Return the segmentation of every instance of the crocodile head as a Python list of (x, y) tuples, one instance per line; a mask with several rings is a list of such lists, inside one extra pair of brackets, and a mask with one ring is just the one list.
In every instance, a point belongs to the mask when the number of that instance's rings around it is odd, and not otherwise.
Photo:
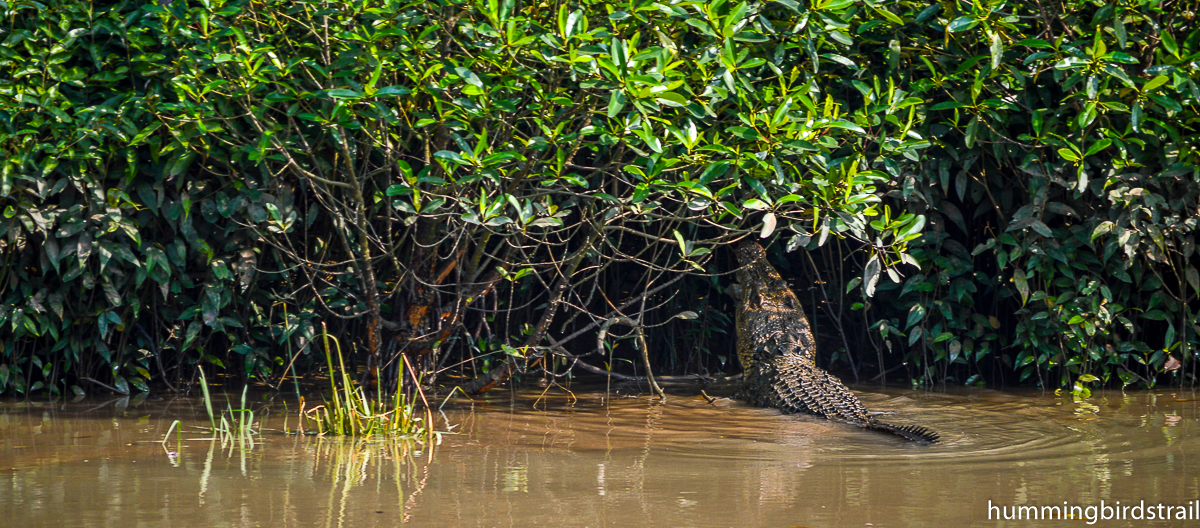
[(737, 256), (740, 266), (735, 275), (737, 280), (736, 297), (743, 309), (777, 309), (796, 310), (799, 306), (787, 284), (767, 260), (764, 249), (756, 243), (746, 240), (737, 246)]
[(813, 352), (811, 333), (806, 319), (797, 298), (778, 273), (768, 262), (763, 248), (754, 242), (744, 241), (738, 246), (736, 251), (740, 266), (736, 272), (737, 284), (730, 288), (736, 299), (736, 316), (738, 332), (738, 358), (744, 370), (749, 371), (756, 361), (760, 361), (763, 347), (771, 348), (772, 354), (784, 352), (781, 348), (768, 343), (790, 342), (800, 338), (800, 350), (807, 355)]

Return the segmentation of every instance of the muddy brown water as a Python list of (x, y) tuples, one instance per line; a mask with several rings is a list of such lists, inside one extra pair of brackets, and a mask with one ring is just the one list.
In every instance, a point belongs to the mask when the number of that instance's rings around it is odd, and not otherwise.
[[(711, 404), (698, 395), (670, 394), (665, 405), (651, 397), (611, 396), (597, 390), (497, 393), (475, 402), (453, 401), (435, 419), (440, 430), (455, 425), (439, 446), (288, 435), (281, 430), (297, 425), (282, 397), (254, 404), (262, 417), (257, 446), (221, 446), (193, 427), (206, 423), (201, 403), (193, 399), (62, 403), (0, 402), (0, 527), (318, 526), (322, 527), (417, 526), (1013, 526), (1062, 525), (1071, 521), (1028, 522), (1033, 506), (1048, 517), (1059, 511), (1084, 517), (1066, 526), (1200, 526), (1200, 395), (1192, 391), (1096, 392), (1085, 407), (1045, 393), (962, 390), (950, 393), (855, 387), (869, 409), (894, 412), (889, 422), (922, 424), (942, 432), (943, 443), (927, 446), (814, 418), (787, 416), (724, 399)], [(184, 423), (184, 442), (159, 443), (176, 419)]]

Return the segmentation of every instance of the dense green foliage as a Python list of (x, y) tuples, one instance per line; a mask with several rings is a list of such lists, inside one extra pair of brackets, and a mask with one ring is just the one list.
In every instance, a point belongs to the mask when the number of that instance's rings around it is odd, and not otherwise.
[(467, 363), (483, 373), (502, 361), (552, 372), (603, 361), (620, 373), (631, 355), (591, 339), (619, 320), (647, 328), (654, 369), (682, 372), (726, 370), (732, 309), (719, 292), (733, 261), (718, 248), (742, 236), (777, 239), (814, 277), (822, 344), (854, 369), (906, 364), (914, 381), (1002, 382), (1005, 371), (1050, 387), (1098, 377), (1154, 383), (1171, 353), (1194, 378), (1198, 282), (1193, 256), (1200, 180), (1195, 164), (1198, 32), (1189, 32), (1193, 7), (1159, 3), (1099, 4), (856, 2), (520, 2), (512, 0), (329, 3), (177, 0), (155, 4), (0, 2), (0, 208), (0, 391), (78, 390), (84, 379), (124, 389), (180, 380), (203, 360), (263, 379), (321, 363), (309, 352), (317, 319), (352, 337), (366, 367), (397, 372), (406, 353), (429, 382), (441, 366)]
[(928, 42), (907, 33), (911, 77), (902, 84), (930, 103), (923, 133), (940, 139), (935, 159), (927, 159), (920, 171), (902, 176), (900, 196), (909, 211), (928, 211), (931, 226), (915, 254), (924, 266), (898, 289), (909, 315), (891, 320), (889, 331), (905, 329), (912, 359), (933, 359), (938, 371), (924, 373), (928, 381), (953, 376), (967, 382), (985, 360), (1016, 369), (1020, 380), (1034, 379), (1044, 386), (1069, 386), (1078, 379), (1153, 384), (1161, 372), (1187, 360), (1195, 377), (1198, 278), (1194, 242), (1200, 214), (1200, 160), (1196, 151), (1200, 34), (1191, 22), (1197, 5), (1173, 2), (1067, 3), (1059, 5), (1020, 3), (931, 7), (921, 13), (933, 24)]

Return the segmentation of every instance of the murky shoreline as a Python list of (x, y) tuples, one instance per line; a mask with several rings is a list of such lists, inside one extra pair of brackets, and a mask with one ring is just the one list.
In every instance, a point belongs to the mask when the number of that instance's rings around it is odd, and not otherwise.
[[(930, 447), (820, 419), (788, 416), (721, 398), (712, 404), (699, 396), (672, 393), (665, 405), (650, 397), (606, 396), (597, 391), (497, 393), (479, 401), (452, 400), (435, 419), (439, 430), (454, 426), (439, 446), (284, 435), (297, 419), (284, 413), (285, 399), (260, 405), (261, 443), (249, 449), (203, 440), (204, 408), (196, 399), (146, 401), (139, 404), (0, 402), (0, 515), (6, 526), (355, 526), (432, 525), (443, 526), (847, 526), (1028, 525), (1028, 521), (988, 521), (989, 506), (1080, 505), (1156, 503), (1185, 505), (1200, 498), (1200, 395), (1189, 391), (1097, 392), (1085, 407), (1049, 394), (968, 389), (945, 394), (874, 388), (855, 388), (869, 409), (894, 412), (888, 421), (925, 425), (941, 432), (944, 442)], [(183, 422), (184, 432), (162, 445), (163, 436), (175, 419)], [(1145, 524), (1127, 519), (1100, 523), (1113, 526)]]

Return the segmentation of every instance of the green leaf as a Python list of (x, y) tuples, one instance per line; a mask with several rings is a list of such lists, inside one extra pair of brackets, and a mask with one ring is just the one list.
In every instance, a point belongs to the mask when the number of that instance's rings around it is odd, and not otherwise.
[(948, 24), (947, 29), (950, 32), (960, 32), (969, 30), (973, 28), (978, 24), (978, 20), (972, 17), (966, 16), (962, 16), (952, 21)]
[(1098, 114), (1096, 101), (1091, 101), (1086, 104), (1083, 112), (1079, 116), (1078, 121), (1080, 128), (1085, 128), (1091, 124), (1094, 121)]
[(1146, 319), (1160, 321), (1164, 321), (1168, 318), (1167, 314), (1160, 310), (1148, 310), (1142, 314), (1142, 317)]
[(743, 208), (755, 210), (765, 210), (770, 208), (770, 206), (761, 200), (757, 198), (752, 198), (745, 201), (742, 206)]
[(913, 329), (909, 336), (908, 341), (908, 345), (911, 347), (915, 345), (917, 341), (919, 341), (924, 334), (924, 328), (918, 327)]
[(965, 137), (964, 141), (966, 146), (970, 148), (974, 147), (980, 126), (980, 118), (975, 116), (967, 126), (965, 132)]
[(859, 126), (849, 121), (840, 119), (829, 122), (825, 126), (832, 128), (837, 128), (849, 130), (865, 135), (866, 131)]
[(1004, 48), (998, 33), (992, 33), (991, 38), (991, 42), (989, 48), (991, 56), (991, 68), (994, 70), (999, 68), (1003, 60)]
[(1053, 238), (1052, 232), (1046, 224), (1039, 220), (1034, 219), (1029, 226), (1036, 232), (1044, 237)]
[(1127, 48), (1127, 32), (1120, 15), (1114, 17), (1113, 26), (1114, 33), (1118, 39), (1118, 43), (1121, 49)]
[(340, 88), (336, 89), (327, 90), (326, 93), (329, 97), (336, 99), (353, 99), (360, 98), (361, 94), (353, 90), (349, 89)]
[(903, 25), (904, 23), (903, 19), (895, 14), (891, 12), (886, 9), (877, 7), (873, 7), (876, 12), (883, 16), (890, 21), (894, 23), (899, 25)]
[[(807, 234), (797, 234), (790, 239), (786, 246), (786, 251), (791, 252), (799, 248), (807, 246), (811, 239), (811, 235)], [(856, 285), (861, 282), (861, 278), (853, 278), (850, 283)], [(847, 288), (847, 292), (849, 291), (850, 287), (848, 284)]]
[(1020, 294), (1022, 299), (1022, 307), (1027, 303), (1029, 296), (1029, 289), (1027, 277), (1023, 269), (1018, 268), (1014, 271), (1014, 275), (1012, 279)]
[(413, 194), (413, 188), (405, 185), (399, 184), (388, 186), (385, 192), (386, 196), (396, 196)]
[(724, 28), (723, 32), (726, 37), (732, 36), (732, 32), (737, 25), (740, 24), (746, 13), (748, 6), (746, 2), (740, 2), (725, 19), (723, 22)]
[(926, 223), (926, 219), (924, 215), (914, 215), (905, 223), (900, 226), (895, 238), (900, 241), (906, 241), (914, 239), (919, 236)]
[(135, 146), (143, 142), (148, 137), (162, 126), (162, 121), (154, 121), (133, 137), (128, 146)]
[(1103, 31), (1094, 31), (1093, 46), (1091, 49), (1091, 55), (1094, 57), (1101, 57), (1107, 53), (1107, 49), (1102, 37), (1104, 33)]
[[(171, 163), (168, 173), (168, 178), (174, 178), (179, 175), (183, 174), (187, 171), (196, 155), (194, 152), (187, 152), (175, 159), (173, 163)], [(190, 198), (185, 196), (185, 200), (190, 202)]]
[(864, 293), (867, 297), (873, 297), (880, 275), (881, 267), (878, 255), (873, 255), (868, 261), (864, 269), (863, 275)]
[(709, 23), (704, 20), (697, 18), (688, 18), (685, 22), (689, 25), (697, 29), (706, 35), (713, 37), (717, 36), (709, 24)]
[(970, 106), (965, 104), (957, 102), (951, 101), (944, 102), (938, 103), (930, 107), (931, 111), (945, 110), (950, 109), (964, 108)]
[(1102, 58), (1111, 61), (1126, 64), (1136, 64), (1138, 63), (1137, 59), (1126, 53), (1114, 51), (1107, 54)]
[(1097, 141), (1090, 146), (1087, 152), (1084, 157), (1088, 157), (1096, 154), (1102, 151), (1109, 146), (1112, 142), (1112, 140), (1108, 138), (1104, 138)]
[(771, 0), (779, 3), (783, 5), (794, 12), (798, 13), (802, 12), (799, 3), (794, 0)]
[(377, 90), (373, 95), (377, 97), (394, 96), (402, 96), (411, 93), (411, 89), (401, 86), (389, 86)]
[(1169, 78), (1163, 75), (1159, 75), (1148, 81), (1143, 85), (1142, 90), (1143, 92), (1148, 93), (1169, 82)]
[(1133, 80), (1126, 75), (1125, 72), (1115, 65), (1111, 64), (1106, 64), (1103, 68), (1105, 72), (1114, 77), (1118, 78), (1122, 83), (1131, 88), (1136, 88), (1136, 85)]
[(199, 334), (202, 328), (202, 325), (200, 321), (192, 321), (189, 325), (186, 332), (184, 344), (185, 349), (191, 344)]
[(631, 203), (636, 204), (643, 202), (648, 197), (650, 190), (647, 184), (643, 182), (635, 186), (634, 192), (631, 198)]
[(1162, 31), (1158, 33), (1160, 40), (1163, 46), (1169, 53), (1179, 59), (1179, 48), (1174, 38), (1169, 31)]
[(1182, 112), (1183, 108), (1181, 104), (1173, 99), (1163, 95), (1151, 94), (1146, 97), (1172, 112)]
[(144, 379), (137, 377), (132, 377), (128, 379), (128, 383), (136, 388), (141, 392), (149, 392), (149, 388), (148, 385)]
[(483, 89), (483, 83), (479, 77), (469, 69), (462, 67), (455, 67), (454, 72), (464, 80), (467, 84)]
[(954, 335), (950, 332), (943, 332), (940, 334), (931, 341), (931, 343), (938, 343), (954, 339)]
[(463, 164), (467, 163), (460, 153), (447, 150), (442, 150), (433, 154), (433, 158), (459, 164)]
[(905, 327), (906, 331), (913, 326), (923, 320), (926, 314), (926, 307), (922, 304), (918, 303), (913, 305), (909, 312)]
[(615, 36), (611, 39), (610, 46), (610, 55), (614, 64), (617, 65), (619, 73), (623, 76), (626, 75), (626, 71), (628, 59), (627, 50), (624, 40), (623, 40)]
[[(610, 14), (608, 18), (615, 21), (623, 20), (630, 17), (629, 13), (622, 11), (615, 11)], [(582, 14), (582, 11), (576, 11), (572, 14)], [(563, 4), (562, 8), (565, 9), (567, 5)], [(570, 25), (569, 21), (566, 25)]]
[(614, 118), (620, 114), (626, 103), (626, 96), (623, 90), (615, 89), (611, 91), (607, 113), (608, 118)]
[(682, 255), (686, 258), (686, 244), (685, 240), (682, 235), (678, 230), (673, 230), (674, 236), (678, 244), (678, 247)]
[(655, 94), (655, 100), (661, 104), (674, 107), (683, 107), (687, 105), (688, 101), (682, 96), (673, 92), (667, 92), (663, 93)]
[(941, 9), (941, 4), (933, 3), (921, 11), (914, 20), (918, 25), (928, 20)]

